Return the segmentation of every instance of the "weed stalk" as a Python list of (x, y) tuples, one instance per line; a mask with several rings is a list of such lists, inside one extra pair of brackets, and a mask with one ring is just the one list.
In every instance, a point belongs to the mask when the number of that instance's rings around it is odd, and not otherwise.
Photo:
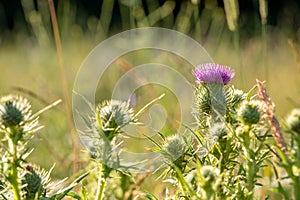
[(79, 146), (73, 128), (72, 116), (70, 104), (70, 98), (68, 92), (67, 79), (64, 61), (62, 47), (60, 38), (58, 25), (57, 21), (55, 8), (53, 0), (48, 0), (53, 29), (56, 46), (58, 58), (59, 60), (60, 72), (63, 90), (65, 105), (65, 109), (66, 111), (68, 124), (70, 133), (71, 133), (71, 137), (73, 145), (74, 160), (74, 164), (73, 169), (74, 167), (74, 172), (77, 172), (79, 169), (78, 165), (79, 157)]

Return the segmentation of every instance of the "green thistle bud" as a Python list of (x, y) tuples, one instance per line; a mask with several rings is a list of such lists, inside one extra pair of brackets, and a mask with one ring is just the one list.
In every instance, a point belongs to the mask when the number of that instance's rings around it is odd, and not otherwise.
[(188, 143), (187, 138), (181, 135), (177, 134), (175, 134), (175, 135), (168, 137), (165, 139), (165, 143), (164, 143), (159, 152), (160, 152), (165, 160), (166, 164), (170, 165), (174, 165), (180, 169), (184, 169), (188, 162), (186, 161), (185, 156), (188, 150)]
[(110, 129), (124, 126), (125, 125), (132, 121), (133, 121), (133, 109), (129, 108), (130, 105), (129, 102), (124, 102), (116, 100), (109, 100), (111, 101), (106, 101), (101, 104), (97, 107), (96, 111), (100, 116), (102, 123), (103, 130), (104, 129)]
[(226, 126), (224, 123), (218, 122), (220, 123), (216, 123), (209, 129), (210, 135), (220, 137), (218, 138), (222, 138), (222, 137), (227, 135), (227, 131)]
[(246, 96), (246, 94), (241, 90), (235, 89), (233, 86), (227, 90), (226, 93), (226, 102), (227, 106), (231, 108), (231, 109), (235, 109), (238, 105), (240, 105), (241, 102), (245, 100)]
[(130, 106), (129, 102), (124, 102), (116, 100), (112, 100), (108, 101), (105, 101), (96, 107), (96, 118), (99, 119), (98, 123), (102, 123), (97, 125), (98, 126), (103, 130), (106, 136), (109, 140), (112, 140), (115, 136), (115, 135), (119, 133), (121, 128), (128, 124), (132, 122), (135, 122), (134, 116), (133, 109), (128, 106)]
[(251, 102), (247, 102), (242, 105), (241, 106), (238, 111), (238, 115), (243, 124), (247, 125), (251, 125), (256, 124), (258, 123), (261, 117), (261, 111), (259, 102), (255, 101), (249, 101)]
[(298, 107), (297, 109), (293, 109), (289, 116), (288, 116), (287, 120), (287, 124), (289, 128), (297, 133), (300, 133), (300, 110)]
[(32, 166), (28, 165), (26, 167), (26, 171), (22, 178), (21, 182), (24, 187), (22, 189), (24, 194), (23, 197), (26, 200), (28, 200), (35, 199), (37, 194), (40, 190), (43, 190), (42, 182), (42, 178), (40, 176), (35, 170)]
[(201, 169), (202, 178), (201, 180), (201, 184), (204, 186), (211, 185), (217, 181), (219, 174), (219, 170), (215, 168), (212, 166), (206, 165), (208, 166), (203, 166)]
[(186, 152), (187, 150), (187, 146), (186, 142), (184, 138), (178, 134), (176, 134), (172, 136), (167, 138), (164, 145), (163, 145), (162, 149), (170, 155), (170, 157), (174, 159), (175, 160), (180, 156)]
[(4, 127), (12, 127), (20, 125), (25, 122), (30, 118), (31, 114), (31, 106), (28, 101), (28, 100), (20, 96), (14, 95), (7, 95), (9, 96), (5, 96), (0, 99), (0, 124), (4, 125)]

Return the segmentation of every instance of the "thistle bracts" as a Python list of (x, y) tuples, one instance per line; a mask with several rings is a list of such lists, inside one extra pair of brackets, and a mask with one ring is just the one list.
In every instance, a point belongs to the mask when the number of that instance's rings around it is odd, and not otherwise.
[(19, 140), (26, 141), (30, 137), (32, 133), (36, 132), (36, 131), (42, 127), (38, 123), (38, 117), (33, 115), (31, 110), (31, 106), (28, 100), (22, 96), (14, 95), (10, 95), (4, 96), (0, 99), (0, 132), (5, 133), (6, 137), (9, 137), (15, 145)]
[[(195, 76), (198, 86), (196, 90), (195, 98), (199, 113), (200, 116), (204, 115), (211, 116), (211, 120), (217, 122), (221, 121), (224, 116), (226, 112), (226, 92), (224, 86), (228, 84), (234, 76), (236, 74), (229, 67), (217, 64), (211, 63), (200, 65), (193, 71), (193, 75)], [(204, 118), (198, 116), (199, 119)]]
[(240, 107), (238, 111), (238, 114), (239, 118), (244, 125), (249, 126), (256, 124), (260, 121), (262, 113), (261, 108), (261, 103), (258, 101), (245, 101)]
[(116, 100), (112, 100), (108, 101), (104, 101), (104, 102), (99, 104), (96, 108), (96, 119), (98, 124), (96, 124), (98, 130), (103, 132), (109, 141), (111, 141), (117, 134), (121, 133), (121, 128), (129, 124), (129, 123), (133, 123), (136, 121), (134, 117), (133, 109), (128, 106), (130, 106), (129, 101), (125, 102)]

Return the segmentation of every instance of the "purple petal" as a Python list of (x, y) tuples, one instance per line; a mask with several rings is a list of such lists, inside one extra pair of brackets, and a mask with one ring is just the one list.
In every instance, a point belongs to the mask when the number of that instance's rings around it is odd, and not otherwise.
[(193, 74), (196, 78), (199, 83), (216, 83), (223, 84), (225, 85), (229, 83), (234, 76), (235, 74), (235, 72), (230, 69), (230, 68), (226, 66), (213, 63), (205, 63), (207, 64), (202, 64), (198, 66), (197, 66), (195, 70), (193, 70)]

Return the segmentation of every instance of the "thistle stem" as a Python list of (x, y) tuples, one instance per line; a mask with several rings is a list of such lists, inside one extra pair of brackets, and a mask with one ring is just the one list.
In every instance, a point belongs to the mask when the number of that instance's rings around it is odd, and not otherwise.
[[(299, 191), (300, 185), (300, 180), (299, 176), (294, 176), (296, 175), (292, 174), (293, 179), (294, 191), (294, 198), (300, 197), (300, 189)], [(300, 165), (300, 138), (298, 134), (295, 139), (296, 139), (297, 146), (297, 150), (296, 161), (295, 166), (296, 164), (299, 169)]]
[(10, 182), (14, 195), (14, 200), (21, 200), (20, 190), (18, 182), (18, 164), (17, 147), (17, 142), (18, 141), (14, 142), (14, 138), (9, 137), (8, 141), (9, 149), (10, 152), (12, 156), (11, 169), (10, 173), (8, 176), (8, 181)]
[(107, 184), (107, 179), (109, 176), (111, 169), (105, 165), (104, 164), (100, 164), (99, 170), (98, 183), (98, 187), (96, 195), (96, 200), (102, 200), (104, 196), (104, 192)]
[(246, 157), (246, 161), (247, 179), (247, 184), (248, 194), (247, 199), (253, 199), (253, 192), (255, 185), (255, 175), (256, 173), (254, 168), (255, 162), (255, 157), (252, 155), (254, 155), (251, 151), (251, 146), (250, 148), (251, 143), (250, 138), (250, 127), (246, 126), (245, 129), (243, 136), (244, 141), (243, 146), (244, 144), (244, 150)]

